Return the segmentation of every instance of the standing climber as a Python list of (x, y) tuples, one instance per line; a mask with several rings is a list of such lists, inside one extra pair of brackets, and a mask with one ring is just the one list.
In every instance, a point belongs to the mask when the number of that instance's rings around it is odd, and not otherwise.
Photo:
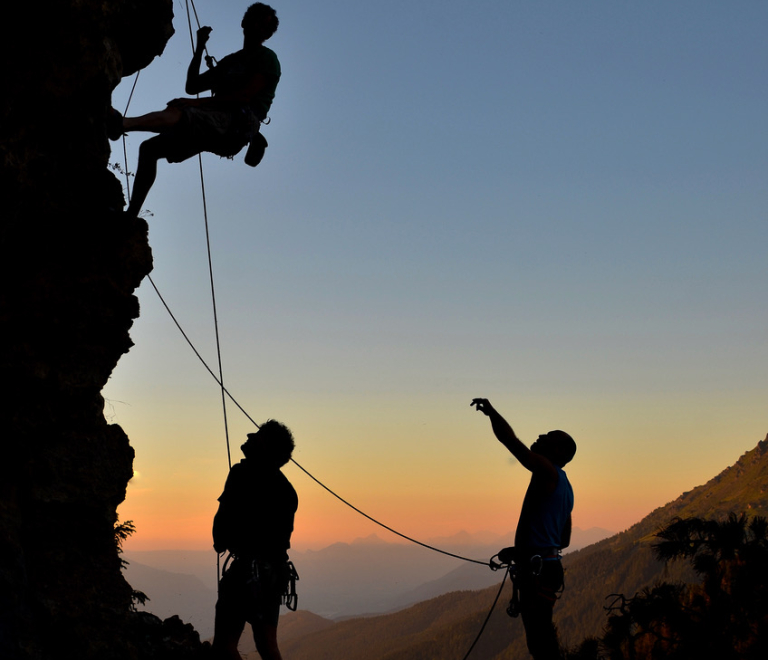
[(255, 433), (249, 434), (241, 448), (245, 457), (230, 470), (213, 525), (214, 548), (218, 553), (230, 551), (232, 562), (220, 581), (215, 617), (214, 656), (217, 660), (241, 660), (237, 647), (246, 622), (250, 622), (257, 650), (263, 660), (282, 660), (277, 643), (277, 629), (280, 605), (287, 593), (292, 570), (287, 554), (298, 504), (297, 492), (279, 469), (290, 460), (295, 444), (289, 428), (274, 420), (269, 420)]
[(224, 58), (214, 67), (202, 73), (200, 69), (204, 50), (212, 29), (206, 26), (199, 29), (193, 56), (188, 69), (185, 90), (188, 95), (210, 90), (214, 93), (210, 98), (181, 98), (170, 101), (164, 110), (136, 117), (124, 117), (113, 108), (107, 120), (107, 132), (110, 139), (117, 140), (125, 132), (146, 131), (160, 134), (141, 143), (132, 197), (126, 213), (136, 218), (156, 178), (158, 160), (164, 158), (169, 162), (180, 162), (205, 150), (224, 157), (233, 157), (247, 144), (251, 144), (245, 162), (254, 166), (260, 161), (267, 143), (259, 131), (260, 123), (267, 117), (281, 73), (280, 64), (275, 53), (262, 44), (277, 30), (279, 21), (273, 8), (263, 3), (254, 3), (247, 9), (241, 23), (244, 37), (243, 48)]
[(522, 506), (515, 537), (515, 547), (501, 552), (507, 554), (506, 560), (514, 560), (517, 565), (515, 584), (519, 592), (519, 606), (526, 634), (528, 648), (534, 660), (558, 660), (561, 656), (556, 629), (552, 621), (554, 604), (563, 586), (563, 569), (561, 563), (561, 550), (569, 546), (572, 528), (573, 490), (562, 468), (575, 456), (576, 444), (569, 434), (558, 430), (539, 436), (529, 449), (519, 440), (511, 427), (486, 399), (474, 398), (471, 405), (489, 417), (495, 436), (532, 475)]

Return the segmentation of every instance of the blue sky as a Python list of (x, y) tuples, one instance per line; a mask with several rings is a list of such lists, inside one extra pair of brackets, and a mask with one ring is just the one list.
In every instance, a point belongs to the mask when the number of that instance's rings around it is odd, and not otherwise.
[[(295, 429), (298, 461), (346, 494), (403, 524), (435, 535), (476, 525), (512, 529), (525, 480), (495, 445), (487, 423), (467, 406), (473, 396), (489, 396), (526, 441), (556, 426), (571, 431), (581, 447), (570, 473), (583, 502), (581, 525), (620, 528), (721, 470), (768, 433), (766, 409), (768, 189), (767, 3), (759, 2), (363, 2), (275, 3), (282, 26), (268, 44), (278, 53), (284, 71), (265, 134), (271, 145), (257, 170), (207, 154), (204, 162), (225, 377), (228, 387), (255, 418), (278, 417)], [(132, 333), (136, 346), (121, 362), (105, 391), (108, 418), (124, 426), (137, 450), (136, 477), (123, 511), (146, 529), (181, 496), (194, 526), (206, 529), (227, 470), (218, 390), (179, 335), (147, 284), (139, 292), (143, 312)], [(157, 284), (203, 355), (216, 365), (197, 161), (177, 165), (163, 164), (147, 202)], [(141, 73), (130, 115), (157, 109), (182, 92), (190, 47), (183, 4), (176, 2), (176, 33), (163, 55)], [(301, 495), (307, 544), (325, 527), (342, 540), (366, 532), (293, 471)], [(214, 28), (208, 50), (220, 57), (240, 47), (239, 21), (247, 3), (197, 1), (200, 20)], [(240, 417), (229, 421), (235, 449), (251, 425)], [(123, 109), (131, 80), (115, 91), (114, 106)], [(128, 140), (129, 170), (142, 136), (132, 133)]]

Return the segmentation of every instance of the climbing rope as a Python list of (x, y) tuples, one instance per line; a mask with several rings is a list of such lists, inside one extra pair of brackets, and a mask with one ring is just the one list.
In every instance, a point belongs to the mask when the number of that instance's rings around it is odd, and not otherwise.
[[(125, 168), (123, 173), (126, 180), (126, 189), (128, 200), (131, 196), (130, 178), (128, 168), (127, 143), (125, 132), (122, 136), (122, 144)], [(126, 115), (134, 94), (139, 77), (140, 68), (136, 73), (126, 104), (125, 108), (123, 112), (123, 116)]]
[(394, 534), (410, 542), (445, 555), (465, 561), (482, 565), (488, 566), (488, 562), (473, 559), (449, 552), (419, 541), (396, 530), (370, 516), (346, 500), (320, 481), (294, 460), (294, 459), (290, 459), (296, 466), (320, 486), (343, 503), (367, 519)]
[(510, 573), (511, 567), (508, 565), (498, 591), (491, 607), (477, 635), (472, 644), (463, 658), (463, 660), (467, 660), (472, 651), (482, 635), (488, 623), (502, 593), (506, 580)]
[[(488, 566), (490, 562), (473, 559), (449, 552), (419, 541), (398, 531), (374, 518), (360, 509), (338, 494), (318, 479), (291, 457), (291, 462), (320, 486), (343, 503), (361, 515), (377, 525), (408, 541), (439, 553), (472, 563)], [(229, 391), (221, 384), (216, 375), (199, 352), (175, 316), (152, 279), (149, 275), (149, 280), (160, 300), (184, 338), (200, 361), (214, 380), (219, 384), (222, 390), (235, 406), (259, 429), (259, 425), (254, 419), (239, 403)]]
[(209, 227), (206, 199), (204, 174), (201, 154), (198, 154), (198, 159), (202, 193), (207, 251), (212, 304), (219, 375), (218, 381), (220, 385), (227, 453), (228, 465), (231, 470), (232, 464), (225, 391), (224, 382), (218, 319), (211, 250)]
[[(225, 391), (217, 309), (211, 248), (204, 173), (202, 155), (198, 152), (198, 159), (206, 240), (209, 275), (216, 345), (219, 375), (218, 381), (221, 388), (221, 397), (227, 453), (228, 466), (231, 470), (232, 465)], [(200, 23), (193, 0), (186, 0), (186, 11), (191, 47), (194, 55), (195, 44), (193, 35), (190, 8), (190, 2), (199, 29)], [(206, 49), (206, 57), (209, 57)]]
[[(192, 9), (198, 29), (200, 29), (201, 25), (194, 2), (194, 0), (185, 0), (186, 4), (186, 8), (188, 27), (190, 39), (192, 43), (192, 47), (194, 50), (194, 39), (192, 29), (190, 6), (191, 5)], [(216, 58), (212, 57), (208, 52), (207, 47), (205, 47), (205, 59), (207, 65), (210, 69), (215, 62), (216, 64)]]
[[(343, 503), (367, 519), (398, 536), (420, 546), (457, 559), (490, 567), (495, 571), (503, 566), (492, 561), (486, 562), (469, 558), (440, 549), (410, 537), (377, 520), (343, 498), (319, 480), (291, 457), (291, 462), (320, 486)], [(216, 375), (203, 358), (190, 339), (166, 302), (149, 274), (149, 280), (157, 295), (173, 321), (195, 354), (211, 376), (218, 382)], [(478, 633), (462, 660), (467, 660), (483, 633), (497, 604), (511, 570), (511, 565), (507, 565), (501, 584), (491, 607)], [(258, 428), (260, 427), (255, 421), (223, 385), (219, 383), (222, 389), (238, 409)], [(217, 578), (220, 582), (221, 570), (220, 563), (221, 555), (217, 553)]]

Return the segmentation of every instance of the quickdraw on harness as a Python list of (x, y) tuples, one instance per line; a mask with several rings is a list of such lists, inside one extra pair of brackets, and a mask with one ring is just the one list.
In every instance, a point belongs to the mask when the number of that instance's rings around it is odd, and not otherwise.
[[(529, 557), (520, 557), (520, 551), (513, 547), (503, 549), (489, 560), (491, 570), (496, 571), (503, 568), (507, 569), (513, 584), (513, 593), (506, 610), (508, 616), (515, 618), (519, 616), (521, 612), (519, 580), (526, 578), (538, 578), (541, 574), (546, 561), (560, 561), (562, 553), (558, 549), (554, 554), (548, 555), (535, 554)], [(560, 596), (564, 589), (563, 583), (556, 591), (543, 585), (537, 584), (536, 588), (539, 596), (554, 603)]]
[(282, 603), (290, 610), (295, 612), (298, 604), (298, 596), (296, 590), (296, 582), (300, 579), (293, 562), (289, 561), (287, 562), (288, 576), (288, 581), (282, 597)]

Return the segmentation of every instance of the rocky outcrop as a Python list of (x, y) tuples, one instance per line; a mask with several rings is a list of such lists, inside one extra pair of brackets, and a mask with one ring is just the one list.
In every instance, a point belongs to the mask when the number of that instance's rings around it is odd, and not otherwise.
[(123, 501), (132, 470), (133, 450), (121, 427), (105, 423), (101, 391), (119, 358), (132, 347), (129, 330), (140, 309), (134, 291), (153, 266), (145, 221), (124, 219), (122, 186), (107, 169), (110, 150), (104, 126), (111, 93), (121, 78), (148, 64), (161, 53), (172, 32), (172, 0), (48, 0), (4, 3), (0, 111), (0, 231), (2, 282), (0, 293), (0, 360), (5, 388), (0, 409), (0, 657), (7, 659), (69, 658), (88, 659), (168, 657), (149, 642), (163, 623), (131, 612), (131, 587), (123, 580), (114, 534), (117, 506)]

